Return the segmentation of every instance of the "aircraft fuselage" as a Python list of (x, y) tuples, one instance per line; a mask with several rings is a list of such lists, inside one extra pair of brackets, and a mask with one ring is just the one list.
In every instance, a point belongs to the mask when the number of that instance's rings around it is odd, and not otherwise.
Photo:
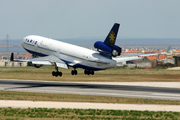
[(43, 37), (34, 35), (30, 35), (30, 36), (25, 37), (22, 42), (22, 45), (25, 50), (32, 54), (39, 56), (46, 56), (53, 55), (57, 57), (61, 60), (65, 62), (68, 66), (75, 68), (82, 68), (88, 70), (95, 71), (100, 70), (104, 70), (110, 68), (112, 68), (116, 66), (116, 61), (112, 59), (105, 57), (99, 54), (100, 53), (83, 47), (78, 46), (63, 42), (55, 40), (48, 38)]

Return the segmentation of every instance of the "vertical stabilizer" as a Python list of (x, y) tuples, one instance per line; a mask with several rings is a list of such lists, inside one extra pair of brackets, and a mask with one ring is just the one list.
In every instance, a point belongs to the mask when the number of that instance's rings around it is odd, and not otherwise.
[(14, 61), (14, 53), (11, 53), (10, 61)]
[(120, 24), (117, 23), (116, 22), (110, 31), (104, 42), (104, 44), (105, 44), (109, 46), (110, 45), (114, 45), (115, 43), (118, 32)]

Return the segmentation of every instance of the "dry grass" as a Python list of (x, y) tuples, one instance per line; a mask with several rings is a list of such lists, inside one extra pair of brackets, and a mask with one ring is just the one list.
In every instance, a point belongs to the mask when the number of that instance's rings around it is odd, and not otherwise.
[(78, 75), (74, 76), (71, 75), (71, 70), (63, 69), (59, 69), (59, 71), (62, 71), (63, 75), (62, 77), (53, 77), (51, 74), (52, 71), (54, 71), (54, 67), (43, 67), (36, 69), (38, 68), (30, 67), (2, 67), (0, 68), (0, 72), (1, 74), (0, 79), (19, 79), (38, 80), (58, 81), (75, 81), (82, 82), (80, 81), (89, 82), (91, 81), (96, 82), (136, 82), (140, 81), (145, 82), (180, 82), (180, 75), (179, 73), (180, 71), (168, 71), (164, 69), (154, 69), (150, 70), (146, 69), (134, 69), (124, 68), (126, 69), (120, 68), (116, 68), (110, 69), (103, 71), (99, 71), (95, 72), (95, 75), (84, 75), (84, 71), (81, 69), (77, 69), (78, 71)]

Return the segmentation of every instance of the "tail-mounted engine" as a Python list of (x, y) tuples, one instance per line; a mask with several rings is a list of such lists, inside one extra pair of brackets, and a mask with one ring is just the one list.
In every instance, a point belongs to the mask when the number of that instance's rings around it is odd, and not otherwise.
[(115, 23), (107, 36), (104, 42), (99, 41), (95, 42), (94, 47), (97, 48), (98, 51), (100, 51), (100, 54), (107, 57), (111, 58), (113, 55), (113, 57), (120, 56), (121, 54), (121, 49), (120, 47), (115, 45), (116, 39), (118, 32), (120, 24), (116, 23)]
[(94, 47), (98, 49), (98, 50), (102, 50), (99, 52), (104, 52), (109, 53), (114, 57), (122, 55), (121, 54), (121, 48), (120, 47), (113, 44), (107, 45), (100, 41), (96, 41), (98, 42), (95, 42)]

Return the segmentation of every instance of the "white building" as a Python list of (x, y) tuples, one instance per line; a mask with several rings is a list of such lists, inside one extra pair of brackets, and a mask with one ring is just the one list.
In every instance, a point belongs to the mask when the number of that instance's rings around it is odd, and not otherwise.
[(1, 59), (0, 62), (0, 66), (1, 66), (5, 67), (3, 66), (10, 67), (23, 67), (27, 66), (27, 62), (10, 62), (10, 60)]

